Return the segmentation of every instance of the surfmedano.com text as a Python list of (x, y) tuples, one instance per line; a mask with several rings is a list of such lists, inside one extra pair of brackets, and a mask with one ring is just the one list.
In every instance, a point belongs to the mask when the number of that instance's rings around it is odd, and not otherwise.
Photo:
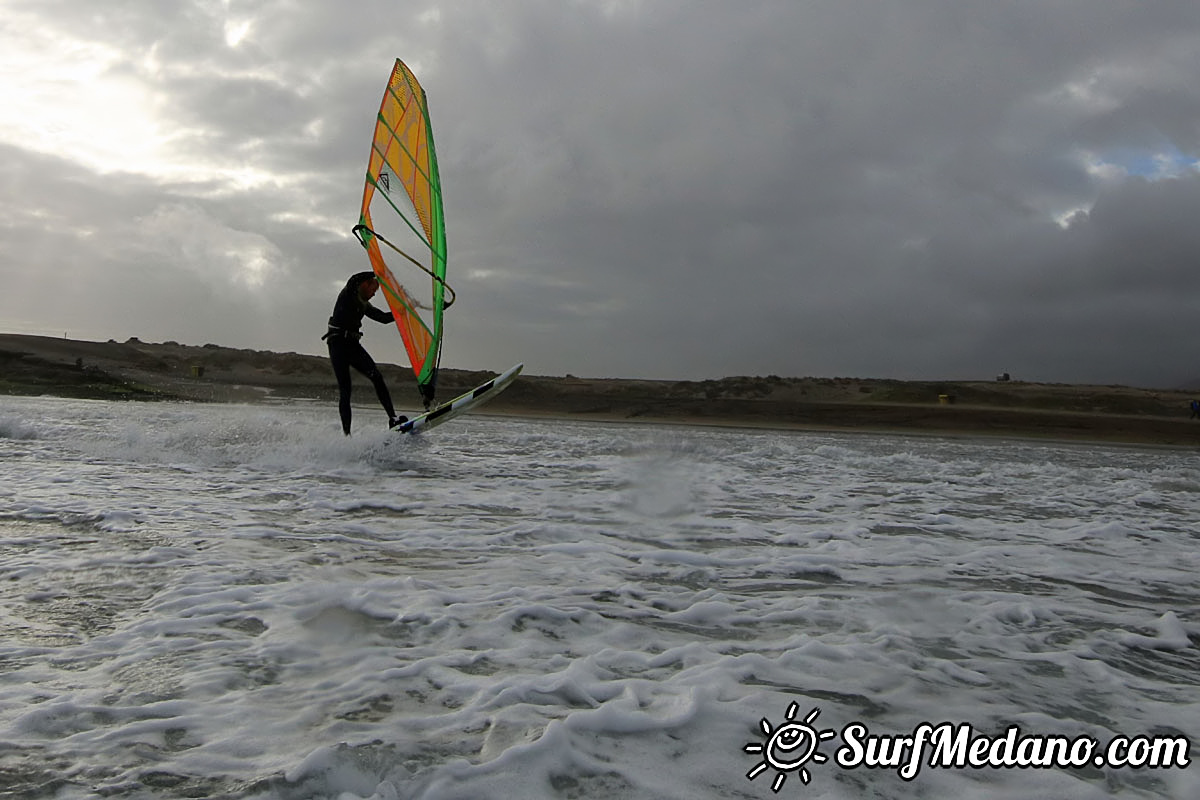
[(1163, 768), (1188, 766), (1190, 745), (1186, 737), (1115, 736), (1102, 746), (1099, 740), (1088, 736), (1022, 735), (1018, 726), (1010, 726), (1001, 738), (974, 733), (970, 724), (919, 724), (910, 735), (872, 735), (862, 722), (852, 722), (841, 731), (842, 745), (834, 757), (841, 768), (894, 768), (905, 782), (915, 779), (924, 765), (934, 769), (993, 768), (1080, 768), (1090, 766), (1101, 768)]

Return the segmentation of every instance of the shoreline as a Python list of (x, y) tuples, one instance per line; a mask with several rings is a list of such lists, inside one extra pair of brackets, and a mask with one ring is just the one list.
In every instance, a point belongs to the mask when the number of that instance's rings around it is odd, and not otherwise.
[(973, 431), (953, 427), (939, 428), (870, 427), (805, 424), (773, 421), (763, 422), (737, 420), (723, 421), (701, 418), (630, 418), (613, 415), (565, 414), (550, 412), (493, 411), (486, 406), (471, 416), (592, 423), (597, 424), (673, 426), (758, 432), (791, 433), (822, 433), (858, 436), (881, 436), (962, 440), (983, 439), (1027, 443), (1094, 445), (1145, 449), (1186, 450), (1200, 449), (1200, 444), (1187, 441), (1155, 441), (1133, 436), (1113, 436), (1097, 430), (1075, 436), (1044, 433), (1016, 428), (1003, 428), (990, 431)]
[(822, 424), (786, 421), (775, 419), (758, 420), (741, 418), (715, 419), (711, 417), (689, 416), (664, 417), (643, 415), (627, 417), (614, 414), (492, 409), (490, 405), (475, 413), (483, 416), (589, 422), (607, 424), (646, 424), (796, 433), (831, 433), (876, 436), (880, 435), (930, 438), (975, 439), (979, 438), (1031, 442), (1089, 444), (1176, 449), (1200, 449), (1200, 423), (1196, 423), (1195, 436), (1188, 436), (1186, 431), (1175, 430), (1177, 420), (1169, 418), (1144, 421), (1149, 424), (1132, 429), (1126, 426), (1116, 430), (1104, 426), (1106, 419), (1100, 418), (1078, 425), (1072, 430), (1041, 428), (1017, 423), (973, 427), (942, 420), (923, 425), (875, 425), (856, 422)]
[[(1189, 419), (1188, 403), (1198, 392), (1127, 387), (987, 381), (901, 381), (888, 379), (740, 377), (701, 381), (667, 381), (522, 375), (512, 386), (477, 413), (500, 416), (772, 430), (846, 432), (1078, 442), (1200, 448), (1200, 420)], [(305, 399), (336, 404), (336, 387), (326, 357), (173, 343), (94, 342), (0, 333), (0, 394), (113, 399), (257, 403)], [(379, 364), (401, 414), (414, 408), (415, 382), (407, 367)], [(438, 395), (447, 400), (492, 377), (492, 373), (443, 368)], [(368, 407), (376, 403), (369, 383), (356, 379), (354, 402)]]

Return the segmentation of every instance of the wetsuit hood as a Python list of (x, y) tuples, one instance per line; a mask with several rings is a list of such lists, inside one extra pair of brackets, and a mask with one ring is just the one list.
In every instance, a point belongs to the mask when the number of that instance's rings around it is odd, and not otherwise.
[(364, 271), (353, 275), (349, 278), (345, 287), (347, 289), (356, 289), (367, 280), (376, 279), (374, 272), (370, 271)]

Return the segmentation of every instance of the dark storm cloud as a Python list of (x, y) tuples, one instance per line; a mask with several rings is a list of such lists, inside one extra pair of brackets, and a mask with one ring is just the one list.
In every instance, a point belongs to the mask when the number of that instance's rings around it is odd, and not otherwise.
[[(101, 44), (113, 54), (103, 72), (145, 85), (177, 171), (95, 169), (8, 142), (0, 269), (28, 294), (47, 259), (95, 276), (89, 310), (72, 305), (68, 318), (98, 332), (311, 351), (336, 285), (366, 263), (351, 237), (373, 115), (393, 57), (415, 68), (429, 94), (445, 191), (453, 284), (461, 296), (448, 322), (447, 364), (497, 369), (523, 359), (534, 372), (686, 378), (752, 373), (985, 378), (1003, 370), (1030, 379), (1168, 384), (1195, 377), (1185, 303), (1196, 287), (1198, 172), (1187, 163), (1200, 157), (1200, 12), (1193, 2), (903, 2), (505, 2), (332, 4), (63, 2), (16, 5), (52, 38)], [(404, 358), (381, 330), (371, 331), (382, 359)], [(46, 219), (68, 219), (86, 234), (53, 234)], [(72, 327), (51, 311), (47, 328)], [(1137, 166), (1164, 160), (1158, 175)]]

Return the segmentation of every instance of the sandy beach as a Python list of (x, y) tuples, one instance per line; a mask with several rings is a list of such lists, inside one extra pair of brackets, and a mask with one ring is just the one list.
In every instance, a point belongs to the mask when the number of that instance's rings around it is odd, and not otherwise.
[[(1118, 386), (1093, 386), (989, 380), (969, 381), (906, 381), (858, 378), (731, 377), (701, 381), (676, 381), (524, 375), (485, 409), (487, 413), (602, 420), (757, 427), (1025, 437), (1200, 447), (1200, 420), (1190, 419), (1189, 403), (1197, 393)], [(0, 394), (45, 395), (110, 399), (222, 402), (274, 402), (296, 399), (336, 401), (336, 389), (327, 359), (317, 356), (136, 340), (97, 342), (0, 333)], [(413, 409), (415, 385), (408, 367), (380, 364), (399, 409)], [(441, 372), (439, 397), (447, 399), (486, 380), (491, 373), (446, 369)], [(357, 380), (355, 402), (375, 403), (368, 383)]]

